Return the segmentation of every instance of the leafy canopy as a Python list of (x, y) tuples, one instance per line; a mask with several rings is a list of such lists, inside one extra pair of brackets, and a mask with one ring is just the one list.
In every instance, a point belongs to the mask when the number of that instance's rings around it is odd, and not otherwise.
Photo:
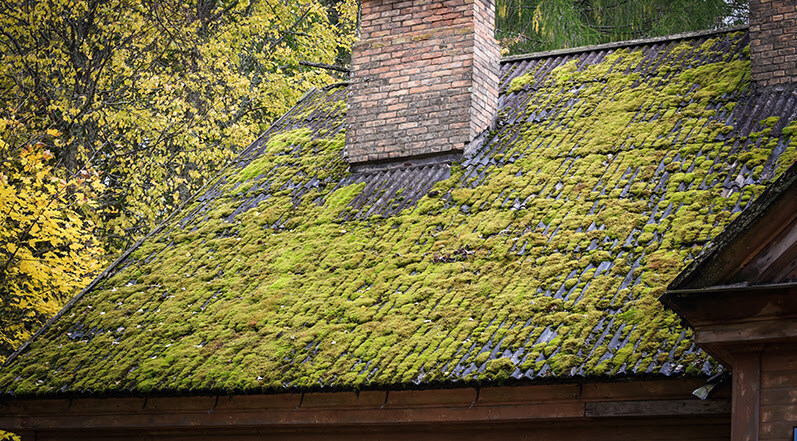
[(96, 174), (83, 170), (75, 177), (68, 180), (56, 177), (53, 169), (51, 149), (58, 134), (54, 129), (43, 133), (26, 133), (24, 125), (14, 119), (12, 115), (3, 115), (0, 119), (0, 213), (0, 330), (0, 361), (10, 354), (18, 344), (30, 337), (43, 321), (55, 314), (70, 294), (86, 285), (90, 274), (97, 269), (100, 251), (92, 234), (93, 225), (87, 212), (94, 208), (93, 197), (103, 188)]
[(716, 28), (745, 23), (747, 14), (747, 3), (741, 0), (512, 0), (497, 0), (496, 11), (496, 36), (500, 41), (505, 53), (521, 53), (565, 48), (664, 35), (682, 32)]
[(23, 120), (37, 122), (31, 129), (54, 129), (61, 133), (63, 142), (53, 152), (60, 167), (72, 174), (86, 166), (96, 169), (106, 186), (98, 201), (97, 233), (110, 253), (125, 248), (205, 183), (206, 179), (263, 130), (264, 126), (287, 110), (310, 85), (334, 80), (325, 72), (302, 67), (300, 61), (333, 63), (343, 47), (350, 46), (356, 8), (352, 1), (327, 6), (315, 0), (280, 1), (270, 0), (231, 1), (199, 0), (195, 2), (114, 0), (106, 1), (46, 0), (0, 5), (5, 12), (0, 15), (0, 43), (4, 62), (0, 69), (1, 76), (7, 78), (0, 100), (16, 105)]

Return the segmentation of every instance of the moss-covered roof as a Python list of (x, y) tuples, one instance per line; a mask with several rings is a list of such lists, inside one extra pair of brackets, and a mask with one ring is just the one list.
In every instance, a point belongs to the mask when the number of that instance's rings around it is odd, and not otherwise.
[[(749, 234), (754, 231), (769, 231), (772, 225), (786, 227), (787, 222), (776, 214), (794, 215), (787, 208), (783, 211), (787, 201), (793, 201), (797, 195), (797, 162), (795, 162), (773, 182), (766, 186), (765, 190), (709, 244), (702, 251), (668, 286), (670, 293), (662, 299), (665, 303), (678, 294), (698, 295), (701, 290), (708, 290), (722, 286), (730, 288), (752, 287), (758, 285), (784, 285), (797, 282), (794, 270), (790, 272), (788, 267), (780, 271), (762, 271), (749, 264), (759, 259), (756, 252), (767, 248), (759, 239), (762, 235), (752, 239)], [(757, 276), (749, 277), (754, 270)], [(770, 262), (777, 259), (773, 257)], [(789, 255), (784, 252), (784, 257)]]
[(775, 177), (795, 161), (795, 98), (790, 92), (756, 91), (749, 83), (748, 35), (737, 32), (626, 47), (503, 62), (500, 108), (495, 127), (462, 163), (351, 174), (342, 158), (346, 87), (340, 86), (312, 92), (256, 142), (205, 191), (69, 307), (0, 372), (0, 390), (13, 395), (122, 395), (275, 392), (297, 390), (419, 387), (639, 377), (708, 375), (721, 369), (695, 345), (688, 330), (656, 300), (676, 274)]

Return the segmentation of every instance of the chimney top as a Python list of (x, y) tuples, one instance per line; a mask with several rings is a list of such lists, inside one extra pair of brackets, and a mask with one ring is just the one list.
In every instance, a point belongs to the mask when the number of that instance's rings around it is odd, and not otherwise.
[(348, 97), (346, 156), (352, 166), (427, 161), (434, 157), (446, 161), (466, 151), (475, 137), (489, 127), (497, 107), (499, 49), (494, 37), (494, 0), (362, 0), (361, 38), (352, 49), (352, 69)]
[(783, 88), (797, 84), (797, 26), (797, 5), (794, 0), (749, 0), (750, 11), (751, 63), (752, 80), (760, 87), (770, 87)]

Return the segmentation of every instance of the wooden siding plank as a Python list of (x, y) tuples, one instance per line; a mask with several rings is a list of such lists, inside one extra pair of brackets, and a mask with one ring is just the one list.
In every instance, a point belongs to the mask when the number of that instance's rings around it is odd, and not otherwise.
[(789, 422), (797, 425), (797, 404), (793, 405), (786, 405), (764, 406), (761, 407), (761, 422)]
[(793, 441), (792, 435), (795, 424), (786, 422), (769, 422), (761, 424), (761, 428), (759, 441)]
[(694, 398), (689, 400), (641, 401), (607, 402), (587, 403), (585, 417), (612, 417), (645, 416), (684, 415), (708, 415), (731, 414), (731, 402), (727, 400), (711, 400), (701, 401)]
[(797, 370), (788, 370), (786, 371), (768, 371), (762, 372), (761, 379), (761, 388), (797, 387)]
[(797, 370), (797, 347), (793, 346), (778, 345), (767, 349), (762, 355), (762, 371), (779, 370)]
[(797, 404), (797, 388), (787, 387), (781, 388), (762, 388), (761, 395), (761, 405), (764, 406), (768, 405), (793, 404)]

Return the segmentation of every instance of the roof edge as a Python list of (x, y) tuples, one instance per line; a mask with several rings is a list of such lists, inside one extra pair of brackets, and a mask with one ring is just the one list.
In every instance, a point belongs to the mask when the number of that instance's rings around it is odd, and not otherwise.
[[(353, 427), (360, 431), (363, 426), (405, 425), (418, 422), (416, 416), (421, 413), (430, 421), (448, 424), (517, 423), (520, 419), (547, 424), (552, 420), (579, 420), (669, 416), (693, 418), (730, 417), (731, 397), (725, 392), (705, 401), (690, 398), (689, 393), (706, 382), (705, 378), (680, 380), (640, 381), (527, 386), (475, 386), (458, 389), (431, 389), (423, 391), (395, 391), (391, 390), (322, 392), (304, 394), (286, 393), (277, 395), (257, 394), (247, 396), (223, 394), (211, 394), (195, 397), (143, 397), (116, 399), (51, 399), (32, 403), (27, 400), (6, 400), (0, 419), (3, 427), (15, 431), (40, 430), (61, 433), (68, 428), (81, 429), (86, 420), (94, 418), (93, 431), (125, 431), (139, 435), (147, 431), (158, 434), (166, 430), (179, 430), (180, 435), (207, 433), (208, 429), (244, 427), (303, 433), (310, 427), (320, 428)], [(53, 418), (74, 423), (71, 427), (49, 425)]]
[(668, 375), (660, 373), (652, 373), (601, 375), (576, 375), (564, 377), (538, 377), (534, 379), (510, 377), (502, 380), (476, 379), (449, 381), (443, 379), (425, 383), (405, 382), (391, 382), (367, 384), (357, 386), (347, 385), (317, 385), (306, 387), (286, 386), (265, 387), (259, 389), (225, 388), (221, 387), (190, 389), (162, 388), (145, 391), (129, 389), (112, 391), (63, 391), (59, 390), (21, 394), (0, 390), (0, 405), (7, 400), (53, 399), (106, 399), (188, 397), (241, 395), (246, 396), (266, 395), (273, 396), (290, 394), (339, 393), (351, 392), (356, 393), (379, 391), (406, 392), (420, 392), (432, 390), (460, 390), (470, 388), (529, 387), (620, 383), (649, 382), (705, 381), (711, 377), (727, 370), (723, 365), (708, 373), (701, 371), (689, 374), (684, 371)]
[[(125, 251), (98, 275), (83, 289), (64, 305), (62, 309), (52, 317), (2, 363), (0, 367), (8, 366), (55, 322), (66, 313), (101, 281), (109, 276), (116, 267), (127, 259), (128, 256), (153, 236), (161, 231), (177, 214), (182, 212), (186, 205), (192, 202), (207, 190), (210, 185), (215, 182), (231, 165), (235, 164), (242, 155), (248, 152), (249, 148), (262, 140), (265, 136), (269, 135), (271, 130), (289, 115), (298, 106), (309, 97), (315, 94), (319, 89), (311, 86), (297, 101), (290, 109), (277, 119), (259, 136), (251, 143), (237, 153), (234, 157), (221, 167), (217, 173), (172, 212), (159, 224)], [(341, 86), (343, 83), (334, 83), (321, 88), (326, 90)]]
[(159, 225), (125, 251), (104, 270), (98, 275), (82, 290), (75, 296), (65, 304), (63, 308), (51, 318), (14, 352), (4, 361), (0, 367), (4, 367), (9, 365), (43, 333), (57, 320), (69, 311), (83, 296), (94, 288), (99, 282), (108, 277), (115, 268), (121, 263), (145, 241), (161, 230), (169, 220), (189, 202), (193, 200), (196, 194), (194, 194), (172, 213)]
[(501, 58), (500, 63), (504, 63), (518, 61), (574, 54), (599, 50), (616, 49), (647, 44), (667, 42), (712, 35), (748, 30), (749, 25), (742, 25), (710, 30), (704, 30), (673, 34), (663, 36), (623, 41), (561, 49), (508, 56)]
[(786, 282), (782, 283), (763, 285), (749, 285), (745, 284), (731, 285), (721, 285), (704, 288), (688, 288), (667, 290), (660, 298), (672, 298), (681, 295), (697, 295), (711, 293), (732, 293), (741, 292), (743, 293), (776, 291), (793, 289), (797, 288), (797, 282)]
[[(771, 207), (784, 197), (788, 197), (786, 193), (789, 189), (797, 185), (797, 161), (775, 180), (768, 183), (762, 193), (754, 200), (731, 222), (727, 225), (723, 231), (712, 240), (690, 264), (685, 267), (682, 271), (666, 288), (666, 292), (686, 292), (692, 289), (688, 286), (698, 278), (718, 257), (723, 252), (734, 242), (738, 240), (759, 221), (765, 217)], [(746, 289), (750, 289), (749, 285)]]

